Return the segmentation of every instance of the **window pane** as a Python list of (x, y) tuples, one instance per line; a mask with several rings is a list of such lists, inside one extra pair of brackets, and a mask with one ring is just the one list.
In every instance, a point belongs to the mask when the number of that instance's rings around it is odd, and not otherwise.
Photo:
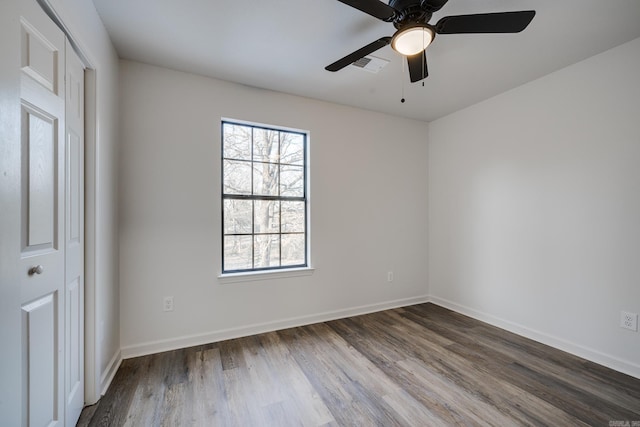
[(280, 179), (280, 196), (299, 197), (304, 197), (304, 168), (296, 166), (281, 166)]
[(234, 200), (228, 199), (224, 201), (224, 234), (252, 234), (252, 201), (248, 200)]
[(278, 196), (278, 168), (276, 164), (270, 163), (254, 163), (253, 174), (253, 191), (255, 195), (263, 195)]
[(253, 153), (255, 161), (274, 162), (278, 162), (279, 156), (279, 131), (273, 130), (254, 128), (254, 140)]
[(281, 201), (282, 219), (282, 232), (305, 232), (305, 202), (291, 201)]
[(224, 236), (224, 264), (223, 268), (225, 271), (251, 269), (252, 267), (252, 242), (253, 238), (250, 234), (249, 236)]
[(301, 265), (305, 265), (305, 238), (304, 234), (284, 234), (281, 236), (282, 240), (282, 259), (281, 266)]
[(251, 160), (251, 126), (246, 126), (236, 125), (225, 123), (223, 126), (223, 157), (235, 159)]
[(226, 194), (251, 194), (251, 162), (223, 160), (223, 192)]
[(300, 134), (281, 132), (281, 156), (280, 163), (302, 165), (304, 162), (304, 136)]
[(280, 201), (255, 201), (254, 218), (254, 233), (280, 233)]
[(254, 264), (255, 268), (276, 267), (280, 265), (280, 256), (279, 252), (280, 236), (276, 234), (272, 235), (260, 235), (254, 236)]

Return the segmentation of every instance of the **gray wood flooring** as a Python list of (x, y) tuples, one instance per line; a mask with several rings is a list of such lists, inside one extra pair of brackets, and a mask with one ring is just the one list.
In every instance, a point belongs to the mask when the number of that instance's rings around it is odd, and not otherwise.
[(580, 426), (640, 425), (640, 380), (620, 373), (431, 304), (422, 304), (382, 312), (125, 360), (118, 371), (107, 393), (98, 404), (83, 410), (79, 426), (428, 426), (467, 425), (515, 426), (519, 425)]

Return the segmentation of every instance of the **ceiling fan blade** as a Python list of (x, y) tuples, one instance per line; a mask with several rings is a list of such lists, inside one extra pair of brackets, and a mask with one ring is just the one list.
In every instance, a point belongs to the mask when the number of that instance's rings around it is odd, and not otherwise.
[(391, 42), (391, 37), (383, 37), (367, 45), (348, 55), (329, 65), (325, 67), (326, 70), (334, 72), (339, 70), (347, 66), (373, 52), (387, 45)]
[(391, 21), (396, 14), (396, 10), (390, 6), (378, 0), (337, 0), (361, 11), (384, 21)]
[(448, 0), (422, 0), (421, 5), (422, 8), (427, 11), (431, 13), (433, 13), (439, 10), (446, 4)]
[(426, 56), (426, 49), (418, 54), (407, 57), (410, 80), (413, 83), (422, 80), (428, 76), (428, 72)]
[(507, 12), (450, 16), (440, 19), (436, 25), (436, 32), (439, 34), (459, 34), (482, 33), (516, 33), (525, 29), (532, 20), (535, 15), (535, 10), (525, 11)]

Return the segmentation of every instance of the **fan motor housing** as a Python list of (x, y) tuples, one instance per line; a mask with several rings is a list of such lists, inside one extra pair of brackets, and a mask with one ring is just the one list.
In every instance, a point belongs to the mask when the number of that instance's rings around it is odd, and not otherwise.
[(393, 8), (399, 11), (403, 11), (411, 6), (420, 6), (421, 2), (421, 0), (389, 0), (388, 4)]
[(397, 13), (393, 20), (394, 25), (398, 30), (409, 24), (426, 24), (431, 18), (432, 14), (428, 9), (423, 6), (423, 0), (389, 0), (389, 6), (395, 9)]

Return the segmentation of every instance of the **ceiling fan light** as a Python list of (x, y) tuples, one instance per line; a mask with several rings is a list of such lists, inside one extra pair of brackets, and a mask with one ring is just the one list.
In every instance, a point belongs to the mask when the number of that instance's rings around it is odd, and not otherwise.
[(406, 56), (416, 55), (426, 49), (432, 41), (434, 37), (434, 31), (428, 26), (419, 25), (421, 26), (413, 26), (399, 30), (393, 37), (391, 44), (392, 48), (399, 53)]

